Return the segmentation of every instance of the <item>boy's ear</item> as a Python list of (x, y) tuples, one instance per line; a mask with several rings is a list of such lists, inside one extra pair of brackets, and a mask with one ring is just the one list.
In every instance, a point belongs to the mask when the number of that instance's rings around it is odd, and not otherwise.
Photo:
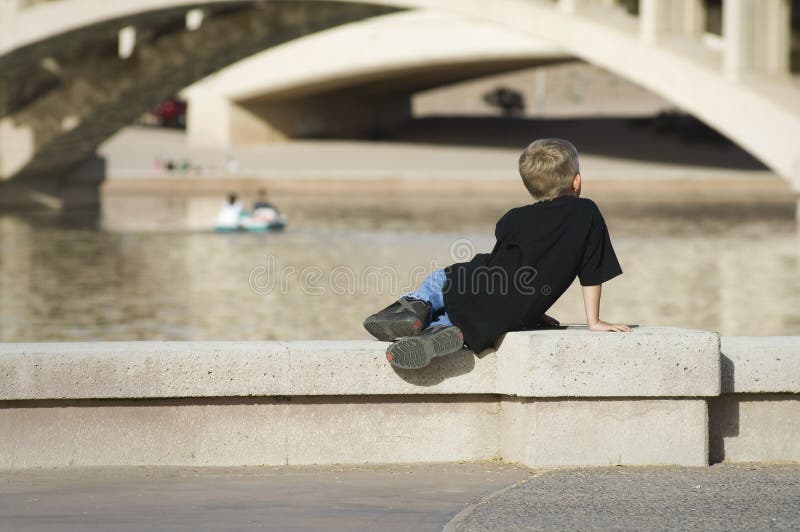
[(572, 186), (572, 187), (576, 194), (580, 194), (581, 190), (581, 175), (579, 172), (578, 175), (577, 173), (573, 179)]

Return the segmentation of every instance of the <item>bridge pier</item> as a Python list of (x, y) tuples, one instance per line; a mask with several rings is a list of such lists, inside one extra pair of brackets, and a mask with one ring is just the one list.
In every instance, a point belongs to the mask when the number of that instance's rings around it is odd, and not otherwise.
[(5, 0), (2, 2), (0, 2), (0, 20), (10, 20), (15, 17), (20, 9), (21, 0)]
[(571, 14), (575, 13), (582, 4), (585, 4), (586, 0), (558, 0), (558, 6), (560, 11), (567, 14)]
[(297, 98), (256, 99), (236, 102), (212, 91), (200, 90), (191, 92), (187, 121), (188, 141), (195, 146), (222, 146), (279, 141), (291, 138), (372, 137), (379, 135), (381, 131), (398, 125), (411, 118), (411, 96), (405, 93), (368, 95), (348, 89), (343, 91), (334, 91)]
[(411, 97), (406, 94), (387, 94), (371, 96), (354, 94), (348, 90), (287, 101), (255, 102), (245, 106), (250, 112), (263, 118), (268, 126), (267, 134), (274, 138), (331, 137), (380, 137), (384, 131), (411, 119)]
[[(4, 250), (0, 255), (0, 319), (0, 342), (13, 341), (21, 336), (23, 324), (32, 324), (31, 310), (32, 306), (29, 298), (19, 297), (19, 294), (32, 293), (32, 274), (34, 266), (33, 241), (32, 229), (29, 224), (18, 218), (10, 216), (1, 216), (0, 221), (0, 239), (3, 243)], [(13, 287), (9, 284), (13, 278)]]
[(640, 36), (646, 42), (653, 43), (669, 35), (682, 35), (694, 37), (699, 37), (703, 34), (705, 26), (705, 12), (702, 0), (641, 0), (640, 5)]
[(235, 104), (220, 94), (200, 87), (191, 89), (183, 94), (189, 102), (187, 109), (186, 122), (187, 141), (193, 146), (198, 147), (229, 146), (233, 144), (232, 134), (234, 128), (231, 117), (235, 110)]
[(730, 81), (739, 81), (749, 73), (758, 72), (782, 76), (789, 74), (790, 46), (791, 29), (790, 24), (790, 5), (788, 0), (726, 0), (723, 5), (723, 37), (725, 42), (724, 59), (724, 73)]
[(795, 211), (795, 215), (798, 231), (800, 231), (800, 192), (798, 192), (797, 195), (796, 206)]
[(33, 129), (25, 125), (18, 125), (10, 118), (0, 118), (0, 182), (9, 178), (15, 174), (25, 166), (35, 156), (35, 145)]

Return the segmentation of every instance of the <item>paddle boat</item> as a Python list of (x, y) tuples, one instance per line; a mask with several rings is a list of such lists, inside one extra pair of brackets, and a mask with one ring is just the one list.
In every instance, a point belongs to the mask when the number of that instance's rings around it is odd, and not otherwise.
[(268, 208), (259, 208), (252, 211), (240, 210), (235, 220), (232, 216), (218, 218), (214, 229), (217, 232), (267, 232), (280, 231), (284, 229), (286, 225), (286, 217), (278, 213), (274, 209)]

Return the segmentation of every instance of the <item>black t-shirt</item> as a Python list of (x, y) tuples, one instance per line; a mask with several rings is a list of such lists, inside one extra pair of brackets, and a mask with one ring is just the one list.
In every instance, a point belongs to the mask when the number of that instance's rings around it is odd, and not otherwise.
[(445, 310), (453, 323), (461, 329), (468, 347), (477, 353), (493, 345), (499, 336), (509, 331), (532, 328), (578, 276), (582, 286), (599, 285), (622, 273), (603, 218), (596, 204), (588, 199), (571, 196), (562, 196), (554, 199), (512, 209), (501, 218), (496, 227), (496, 245), (490, 254), (477, 254), (470, 262), (454, 264), (445, 269), (447, 280), (444, 291)]

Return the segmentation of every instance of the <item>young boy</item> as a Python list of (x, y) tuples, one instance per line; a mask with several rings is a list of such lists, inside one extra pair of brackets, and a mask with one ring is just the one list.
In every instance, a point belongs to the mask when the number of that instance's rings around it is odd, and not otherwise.
[(523, 151), (519, 163), (520, 174), (535, 203), (510, 210), (496, 225), (496, 243), (491, 253), (476, 255), (472, 260), (432, 272), (416, 291), (404, 295), (401, 299), (365, 320), (364, 327), (379, 340), (393, 341), (387, 351), (387, 358), (392, 365), (402, 368), (422, 368), (433, 358), (458, 352), (465, 346), (477, 353), (493, 345), (503, 333), (542, 325), (559, 325), (545, 313), (577, 278), (582, 286), (585, 309), (589, 330), (630, 332), (626, 325), (608, 323), (599, 319), (601, 284), (622, 273), (611, 243), (604, 219), (593, 201), (580, 198), (581, 180), (577, 149), (567, 140), (550, 138), (534, 141)]

